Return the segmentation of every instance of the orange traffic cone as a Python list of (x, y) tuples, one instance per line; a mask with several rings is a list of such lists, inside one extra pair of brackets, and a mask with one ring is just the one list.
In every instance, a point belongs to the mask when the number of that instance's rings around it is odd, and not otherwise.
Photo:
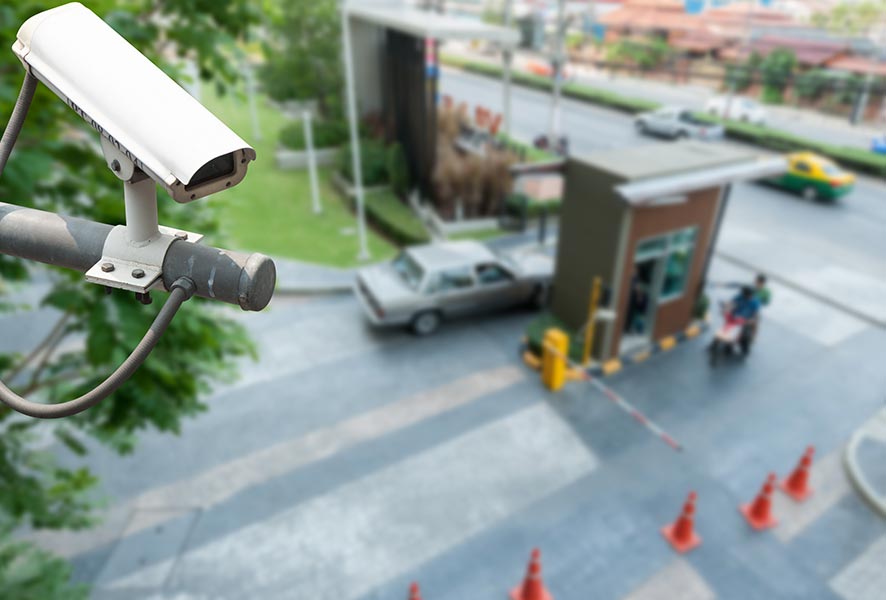
[(541, 575), (541, 561), (540, 550), (536, 548), (532, 552), (530, 561), (524, 582), (513, 589), (510, 593), (511, 600), (553, 600), (551, 594), (545, 589)]
[(410, 587), (409, 600), (422, 600), (418, 583), (413, 582)]
[(780, 488), (797, 502), (801, 502), (807, 499), (814, 492), (808, 483), (814, 452), (814, 446), (809, 446), (803, 455), (798, 465), (791, 475), (785, 479), (780, 484)]
[(774, 473), (770, 473), (759, 494), (752, 503), (742, 505), (738, 508), (751, 526), (755, 529), (760, 530), (770, 528), (777, 525), (777, 519), (772, 515), (771, 508), (771, 498), (777, 477)]
[(661, 529), (661, 533), (675, 549), (680, 553), (685, 553), (700, 545), (703, 540), (694, 532), (694, 520), (695, 504), (697, 496), (696, 492), (692, 491), (688, 496), (681, 513), (673, 524), (668, 524)]

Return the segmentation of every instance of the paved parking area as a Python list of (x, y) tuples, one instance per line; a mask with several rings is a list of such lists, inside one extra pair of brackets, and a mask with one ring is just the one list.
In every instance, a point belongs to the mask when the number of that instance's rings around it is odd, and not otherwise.
[[(366, 327), (355, 303), (347, 297), (277, 300), (272, 311), (243, 318), (262, 348), (262, 361), (247, 366), (240, 382), (217, 390), (205, 415), (188, 423), (179, 437), (146, 434), (135, 454), (120, 458), (95, 447), (88, 460), (102, 480), (110, 502), (104, 526), (94, 531), (41, 537), (42, 543), (72, 558), (78, 579), (94, 583), (95, 598), (234, 598), (397, 599), (405, 597), (409, 581), (420, 580), (425, 598), (500, 598), (521, 579), (531, 547), (542, 548), (545, 580), (557, 600), (592, 598), (875, 598), (882, 585), (886, 524), (855, 495), (840, 466), (840, 452), (850, 433), (883, 405), (886, 373), (872, 357), (886, 342), (886, 332), (817, 304), (801, 306), (822, 329), (801, 327), (780, 303), (806, 302), (778, 289), (752, 357), (710, 370), (699, 338), (606, 380), (608, 384), (678, 438), (686, 450), (677, 454), (582, 382), (573, 383), (557, 395), (546, 392), (518, 357), (518, 339), (531, 314), (523, 312), (450, 324), (433, 338), (419, 339), (398, 331), (378, 332)], [(813, 499), (800, 506), (777, 496), (778, 529), (762, 533), (750, 531), (736, 508), (751, 499), (770, 470), (786, 476), (808, 444), (817, 445)], [(697, 526), (704, 545), (685, 557), (675, 555), (659, 534), (659, 527), (675, 518), (688, 490), (698, 491)], [(745, 275), (718, 264), (722, 278)]]

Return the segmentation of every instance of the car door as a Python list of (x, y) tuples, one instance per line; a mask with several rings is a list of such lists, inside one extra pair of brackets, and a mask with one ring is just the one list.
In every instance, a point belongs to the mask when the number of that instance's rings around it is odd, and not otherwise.
[(801, 158), (794, 160), (790, 166), (788, 185), (791, 189), (800, 190), (810, 183), (812, 176), (812, 166), (808, 160)]
[(465, 267), (452, 268), (441, 270), (431, 275), (425, 291), (426, 295), (432, 296), (436, 305), (443, 314), (448, 317), (456, 317), (475, 310), (477, 289), (473, 270), (470, 265)]
[(673, 111), (667, 110), (662, 110), (651, 113), (649, 121), (650, 130), (657, 134), (666, 135), (671, 135), (671, 124), (670, 122), (673, 118)]
[(512, 306), (526, 300), (528, 292), (519, 285), (516, 276), (508, 269), (497, 262), (479, 263), (475, 268), (475, 273), (477, 284), (477, 310), (495, 310)]

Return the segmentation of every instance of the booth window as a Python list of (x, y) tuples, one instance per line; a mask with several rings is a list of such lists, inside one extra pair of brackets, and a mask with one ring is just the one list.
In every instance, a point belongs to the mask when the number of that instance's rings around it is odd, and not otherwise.
[(639, 242), (635, 254), (635, 263), (653, 260), (659, 265), (656, 270), (659, 274), (655, 279), (661, 282), (659, 287), (657, 302), (670, 300), (683, 295), (691, 268), (692, 258), (696, 242), (697, 228), (691, 227)]

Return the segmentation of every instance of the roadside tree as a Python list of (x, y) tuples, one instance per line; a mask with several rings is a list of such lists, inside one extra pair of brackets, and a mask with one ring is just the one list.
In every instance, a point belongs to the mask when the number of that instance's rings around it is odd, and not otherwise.
[[(80, 415), (45, 425), (0, 406), (0, 598), (76, 599), (87, 594), (84, 587), (70, 584), (68, 564), (13, 536), (22, 529), (78, 529), (94, 523), (91, 498), (95, 497), (96, 478), (87, 468), (62, 465), (54, 458), (62, 445), (78, 456), (86, 453), (89, 446), (99, 442), (122, 454), (134, 450), (137, 432), (148, 429), (178, 434), (183, 420), (206, 409), (200, 398), (214, 383), (235, 377), (237, 358), (255, 353), (243, 329), (217, 308), (195, 299), (184, 305), (145, 365), (112, 397)], [(36, 278), (50, 285), (40, 305), (52, 310), (53, 320), (39, 343), (18, 353), (0, 354), (0, 377), (20, 392), (50, 402), (65, 400), (91, 389), (122, 361), (140, 339), (159, 310), (159, 303), (147, 307), (120, 290), (107, 295), (101, 287), (84, 283), (81, 274), (48, 268), (34, 269), (32, 265), (0, 255), (0, 311), (23, 311), (7, 294)], [(41, 84), (37, 92), (15, 150), (0, 181), (0, 196), (4, 201), (111, 223), (123, 223), (122, 186), (105, 165), (93, 130)], [(93, 0), (89, 7), (174, 78), (184, 79), (185, 59), (197, 65), (200, 77), (223, 90), (237, 80), (237, 42), (258, 19), (257, 9), (247, 0), (216, 3), (185, 0)], [(0, 51), (0, 115), (9, 118), (24, 71), (9, 48), (20, 25), (31, 15), (61, 3), (26, 0), (0, 5), (0, 38), (6, 51)], [(211, 234), (217, 230), (210, 200), (195, 210), (160, 197), (161, 222)], [(47, 449), (43, 436), (51, 433), (59, 443)]]

